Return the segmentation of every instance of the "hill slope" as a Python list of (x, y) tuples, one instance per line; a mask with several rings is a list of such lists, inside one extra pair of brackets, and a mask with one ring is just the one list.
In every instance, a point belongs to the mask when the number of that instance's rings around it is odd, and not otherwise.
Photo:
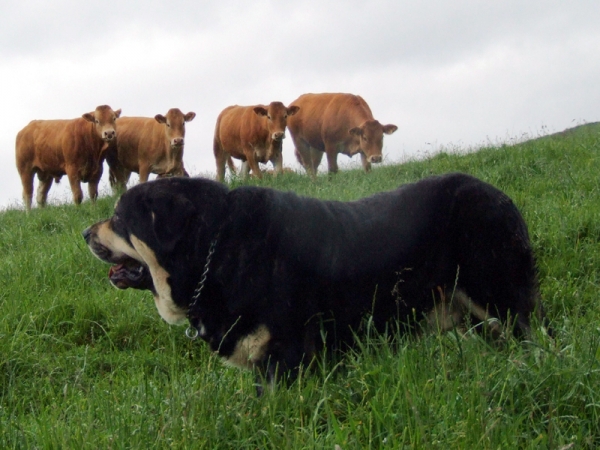
[(356, 169), (312, 181), (305, 176), (292, 174), (250, 182), (321, 198), (350, 200), (430, 175), (454, 171), (468, 172), (505, 190), (521, 209), (528, 224), (538, 261), (542, 293), (557, 338), (553, 340), (539, 332), (532, 343), (509, 342), (495, 349), (477, 336), (461, 337), (454, 333), (401, 339), (394, 346), (374, 335), (337, 364), (326, 363), (291, 386), (256, 399), (251, 374), (223, 366), (202, 344), (187, 341), (181, 329), (161, 322), (149, 293), (113, 290), (106, 279), (107, 267), (91, 256), (79, 233), (88, 225), (110, 215), (115, 198), (101, 198), (96, 205), (50, 207), (27, 215), (22, 211), (0, 212), (0, 448), (166, 448), (334, 448), (399, 448), (403, 446), (433, 448), (591, 448), (600, 445), (600, 305), (597, 299), (600, 286), (600, 124), (591, 124), (515, 145), (485, 148), (471, 154), (440, 154), (423, 161), (379, 167), (367, 175)]

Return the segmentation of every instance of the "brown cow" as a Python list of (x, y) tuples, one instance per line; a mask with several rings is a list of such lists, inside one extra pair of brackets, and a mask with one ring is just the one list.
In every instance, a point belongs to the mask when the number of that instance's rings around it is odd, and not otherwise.
[(41, 208), (46, 204), (47, 196), (53, 180), (59, 181), (63, 175), (67, 174), (73, 195), (74, 202), (79, 205), (84, 197), (79, 183), (87, 181), (90, 199), (94, 202), (98, 194), (98, 186), (102, 173), (102, 166), (106, 149), (116, 136), (116, 121), (122, 110), (113, 111), (108, 105), (97, 106), (94, 112), (83, 114), (81, 118), (69, 120), (33, 120), (16, 135), (16, 165), (20, 175), (23, 187), (23, 198), (27, 211), (31, 210), (34, 176), (36, 172), (40, 183), (37, 192), (37, 203)]
[(230, 106), (224, 109), (219, 115), (216, 123), (213, 148), (217, 167), (217, 180), (224, 181), (225, 165), (230, 162), (232, 157), (243, 161), (241, 172), (242, 177), (246, 177), (251, 169), (254, 175), (263, 178), (258, 163), (265, 163), (271, 161), (277, 173), (282, 171), (282, 141), (285, 137), (285, 132), (288, 117), (297, 113), (299, 107), (295, 106), (287, 108), (280, 102), (272, 102), (267, 106), (260, 105), (254, 106)]
[(161, 176), (187, 176), (183, 163), (183, 157), (185, 133), (185, 123), (193, 120), (196, 115), (193, 111), (183, 114), (177, 107), (169, 110), (165, 116), (158, 114), (153, 118), (141, 117), (123, 117), (118, 120), (119, 135), (106, 157), (110, 173), (110, 183), (113, 189), (125, 190), (131, 172), (139, 173), (139, 182), (146, 182), (151, 172)]
[(340, 93), (324, 93), (322, 94), (303, 94), (290, 105), (300, 107), (300, 112), (290, 119), (288, 125), (295, 147), (296, 157), (310, 175), (314, 176), (321, 161), (324, 152), (327, 156), (329, 173), (334, 173), (338, 171), (337, 154), (342, 153), (351, 157), (360, 152), (363, 166), (366, 172), (370, 171), (372, 163), (380, 163), (382, 159), (383, 134), (392, 134), (397, 130), (397, 126), (392, 124), (382, 125), (374, 118), (368, 105), (360, 96)]

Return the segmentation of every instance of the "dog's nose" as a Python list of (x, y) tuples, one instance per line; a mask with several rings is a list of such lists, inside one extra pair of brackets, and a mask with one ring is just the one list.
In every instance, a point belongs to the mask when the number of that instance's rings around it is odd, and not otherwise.
[(89, 227), (84, 230), (83, 229), (82, 235), (87, 244), (88, 242), (89, 244), (89, 240), (91, 235), (91, 227)]

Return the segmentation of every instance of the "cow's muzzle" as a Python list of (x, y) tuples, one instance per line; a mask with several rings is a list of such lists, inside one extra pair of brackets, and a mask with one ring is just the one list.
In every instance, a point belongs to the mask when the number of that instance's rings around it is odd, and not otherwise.
[(381, 163), (382, 161), (382, 156), (380, 155), (373, 155), (369, 157), (368, 160), (371, 163)]
[(108, 142), (113, 140), (116, 136), (116, 131), (114, 130), (105, 130), (107, 131), (103, 131), (102, 138), (104, 141)]
[(184, 145), (184, 138), (180, 137), (182, 138), (173, 138), (171, 141), (171, 146), (176, 147), (180, 147)]
[(279, 141), (283, 140), (285, 137), (285, 132), (281, 131), (277, 132), (274, 132), (272, 135), (272, 140)]

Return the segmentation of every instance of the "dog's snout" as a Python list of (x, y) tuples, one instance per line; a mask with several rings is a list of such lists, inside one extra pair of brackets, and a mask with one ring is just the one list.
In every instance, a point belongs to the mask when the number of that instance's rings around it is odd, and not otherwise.
[(89, 244), (89, 242), (91, 234), (91, 227), (89, 227), (82, 231), (82, 235), (85, 241)]

